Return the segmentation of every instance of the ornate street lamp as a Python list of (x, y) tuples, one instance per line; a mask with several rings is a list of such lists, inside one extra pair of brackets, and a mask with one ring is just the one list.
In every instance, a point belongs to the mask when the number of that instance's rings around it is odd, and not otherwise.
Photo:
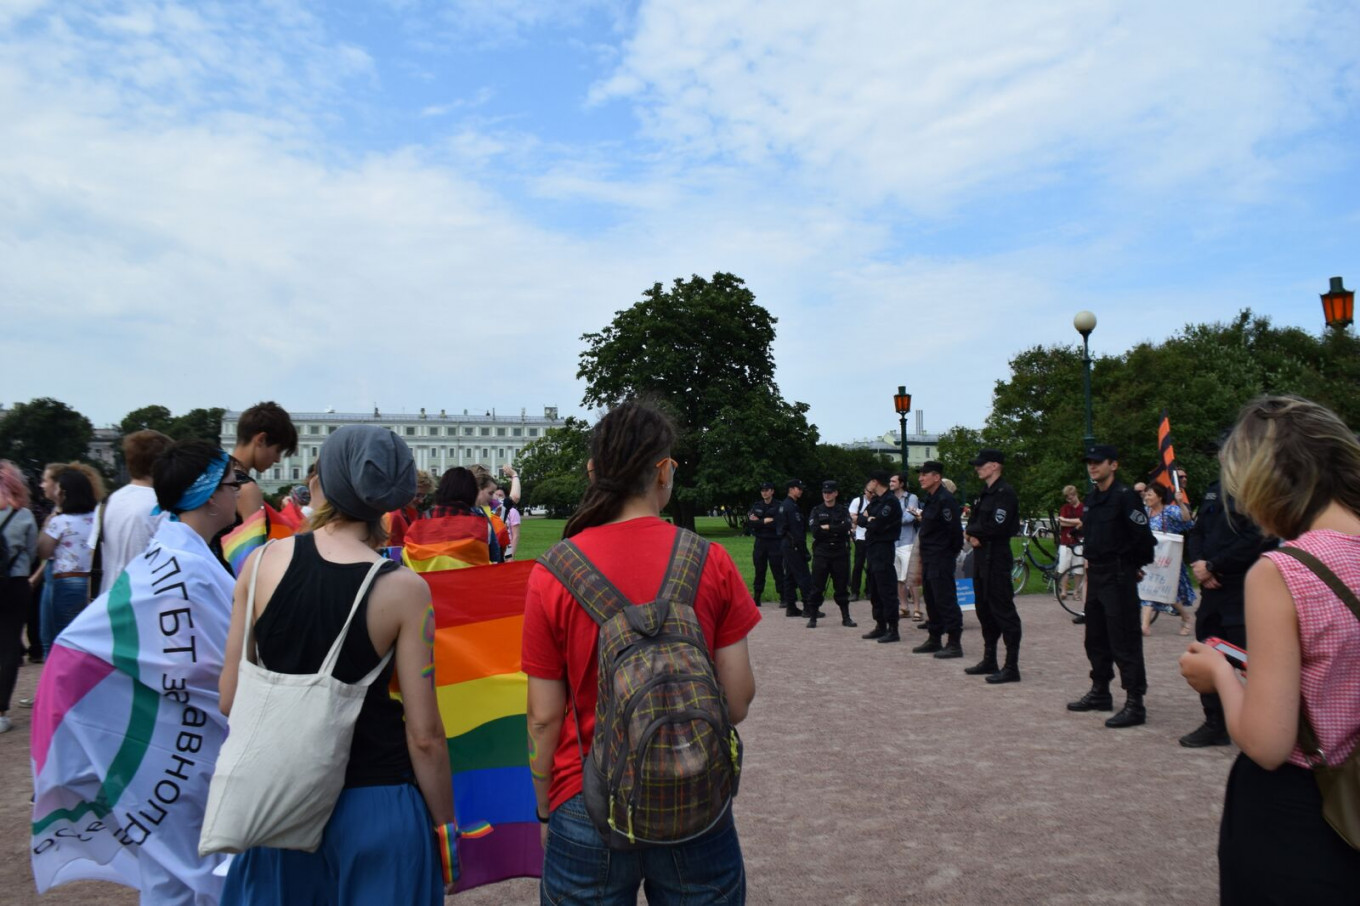
[(1343, 288), (1343, 277), (1335, 276), (1330, 279), (1330, 291), (1321, 295), (1326, 325), (1339, 331), (1344, 331), (1353, 321), (1354, 292)]
[(893, 396), (895, 409), (900, 418), (900, 437), (902, 457), (902, 472), (906, 474), (908, 463), (908, 446), (906, 430), (907, 420), (907, 415), (911, 410), (912, 395), (907, 393), (904, 386), (899, 386), (897, 393)]
[(1085, 435), (1083, 439), (1083, 450), (1094, 444), (1091, 386), (1091, 370), (1092, 362), (1089, 352), (1089, 337), (1097, 325), (1096, 315), (1089, 311), (1081, 311), (1073, 318), (1073, 326), (1083, 337), (1083, 364), (1085, 415)]

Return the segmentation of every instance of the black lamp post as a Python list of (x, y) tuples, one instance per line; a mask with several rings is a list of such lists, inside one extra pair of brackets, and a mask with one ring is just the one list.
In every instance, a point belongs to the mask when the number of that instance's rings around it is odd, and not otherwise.
[(1094, 444), (1091, 385), (1091, 370), (1092, 362), (1089, 352), (1089, 337), (1097, 325), (1096, 315), (1089, 311), (1081, 311), (1073, 319), (1074, 328), (1083, 336), (1083, 367), (1085, 414), (1085, 435), (1083, 439), (1083, 450), (1087, 449)]
[(1321, 295), (1321, 299), (1324, 310), (1326, 325), (1340, 332), (1345, 330), (1353, 321), (1354, 292), (1344, 288), (1342, 276), (1335, 276), (1330, 279), (1330, 291)]
[(898, 391), (894, 396), (894, 407), (900, 418), (900, 436), (902, 459), (902, 472), (906, 473), (908, 464), (908, 446), (906, 430), (907, 420), (907, 415), (911, 410), (912, 397), (906, 391), (904, 386), (899, 386)]

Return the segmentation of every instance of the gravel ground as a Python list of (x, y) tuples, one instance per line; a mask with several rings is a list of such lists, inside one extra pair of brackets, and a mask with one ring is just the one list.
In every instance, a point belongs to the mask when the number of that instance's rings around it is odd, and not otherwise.
[[(961, 672), (982, 653), (976, 619), (965, 614), (964, 660), (940, 661), (908, 651), (925, 635), (903, 622), (904, 644), (881, 645), (859, 639), (869, 625), (867, 601), (851, 605), (859, 630), (826, 619), (814, 630), (768, 606), (750, 641), (759, 692), (742, 730), (747, 756), (737, 815), (747, 865), (749, 901), (756, 904), (978, 904), (997, 903), (1204, 904), (1217, 902), (1215, 844), (1224, 782), (1236, 749), (1185, 750), (1175, 740), (1200, 722), (1198, 699), (1179, 678), (1175, 662), (1186, 640), (1176, 635), (1176, 621), (1160, 620), (1145, 645), (1150, 685), (1147, 726), (1116, 732), (1101, 725), (1106, 714), (1070, 714), (1063, 706), (1089, 685), (1080, 631), (1050, 597), (1030, 596), (1018, 600), (1025, 627), (1020, 684), (992, 687)], [(9, 904), (63, 903), (97, 906), (136, 903), (135, 893), (108, 884), (69, 884), (40, 899), (34, 891), (27, 855), (29, 810), (28, 711), (14, 709), (15, 730), (0, 736), (0, 766), (6, 792), (0, 803), (0, 901)], [(450, 898), (463, 906), (536, 902), (536, 882), (522, 879)], [(16, 698), (31, 694), (41, 668), (25, 666)]]

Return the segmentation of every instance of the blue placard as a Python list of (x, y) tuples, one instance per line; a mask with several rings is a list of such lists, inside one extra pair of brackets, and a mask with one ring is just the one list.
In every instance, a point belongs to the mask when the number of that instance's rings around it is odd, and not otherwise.
[(973, 584), (973, 580), (968, 578), (956, 579), (956, 591), (959, 607), (963, 610), (971, 610), (975, 608), (975, 596)]

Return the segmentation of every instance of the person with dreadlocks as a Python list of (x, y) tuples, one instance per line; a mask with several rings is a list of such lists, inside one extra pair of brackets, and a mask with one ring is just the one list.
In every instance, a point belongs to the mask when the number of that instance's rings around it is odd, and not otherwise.
[[(745, 902), (745, 870), (731, 809), (707, 832), (686, 842), (610, 850), (587, 813), (583, 795), (583, 758), (588, 757), (594, 740), (597, 699), (597, 625), (564, 584), (540, 562), (528, 578), (521, 661), (528, 676), (528, 715), (532, 773), (545, 850), (540, 894), (542, 903), (630, 902), (643, 885), (649, 902)], [(644, 402), (628, 401), (611, 410), (593, 429), (587, 466), (589, 483), (580, 507), (567, 522), (563, 535), (630, 603), (655, 601), (682, 531), (659, 516), (670, 500), (678, 463), (670, 456), (677, 433), (664, 413)], [(745, 717), (756, 690), (746, 639), (761, 615), (727, 551), (709, 544), (692, 603), (734, 725)], [(684, 899), (704, 889), (708, 897)]]

